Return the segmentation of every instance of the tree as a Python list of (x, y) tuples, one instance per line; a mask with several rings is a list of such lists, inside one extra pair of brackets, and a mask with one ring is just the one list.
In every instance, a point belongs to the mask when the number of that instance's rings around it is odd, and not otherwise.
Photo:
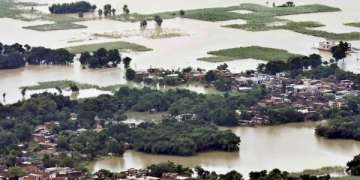
[(338, 61), (345, 58), (348, 55), (346, 54), (349, 49), (349, 44), (347, 43), (343, 43), (341, 40), (340, 43), (336, 46), (332, 47), (331, 50), (332, 56), (336, 59), (334, 60)]
[(347, 164), (347, 172), (350, 172), (351, 175), (356, 176), (360, 176), (360, 154), (356, 156), (352, 159), (354, 160), (349, 161)]
[(320, 55), (316, 54), (311, 54), (309, 57), (309, 63), (312, 68), (316, 68), (320, 66), (321, 66), (322, 62), (322, 57)]
[(69, 86), (72, 92), (74, 93), (75, 92), (79, 92), (79, 87), (74, 83), (70, 83)]
[(53, 4), (49, 7), (49, 11), (53, 14), (58, 14), (75, 13), (79, 13), (92, 12), (96, 9), (96, 5), (92, 5), (88, 2), (84, 1), (81, 1), (73, 3)]
[(79, 60), (82, 65), (88, 64), (89, 59), (91, 56), (89, 52), (85, 51), (86, 52), (82, 52), (80, 56)]
[(103, 10), (104, 8), (104, 15), (107, 16), (111, 14), (112, 7), (111, 4), (105, 4)]
[(184, 10), (180, 10), (179, 13), (180, 16), (184, 16), (185, 15), (185, 11)]
[(205, 79), (207, 82), (211, 82), (216, 80), (217, 79), (216, 76), (215, 72), (211, 70), (209, 71), (205, 74)]
[(123, 60), (124, 68), (126, 69), (130, 67), (130, 64), (132, 60), (130, 57), (125, 57)]
[(244, 180), (243, 176), (239, 173), (238, 172), (233, 170), (234, 171), (231, 171), (227, 173), (224, 175), (220, 175), (220, 180)]
[(104, 10), (100, 9), (98, 11), (98, 16), (101, 17), (102, 17), (103, 13), (103, 11)]
[(30, 51), (31, 50), (31, 46), (27, 44), (24, 45), (24, 46), (26, 50), (26, 51)]
[(129, 68), (127, 69), (126, 70), (126, 79), (132, 81), (130, 80), (134, 80), (136, 75), (136, 73), (133, 69)]
[(140, 28), (142, 29), (146, 29), (147, 25), (147, 21), (146, 20), (142, 20), (140, 23)]
[(28, 88), (26, 87), (25, 87), (21, 89), (21, 93), (23, 97), (24, 98), (25, 98), (26, 92)]
[(156, 15), (154, 16), (154, 20), (159, 28), (160, 26), (161, 28), (162, 22), (163, 24), (163, 19), (158, 15)]
[(119, 52), (118, 49), (111, 49), (113, 50), (109, 50), (108, 52), (108, 56), (110, 63), (111, 61), (114, 68), (117, 64), (121, 63), (121, 57)]
[(62, 92), (62, 91), (60, 87), (58, 86), (55, 87), (55, 88), (61, 96)]
[(128, 5), (125, 4), (123, 7), (123, 12), (125, 15), (129, 15), (130, 13), (130, 9), (129, 11)]

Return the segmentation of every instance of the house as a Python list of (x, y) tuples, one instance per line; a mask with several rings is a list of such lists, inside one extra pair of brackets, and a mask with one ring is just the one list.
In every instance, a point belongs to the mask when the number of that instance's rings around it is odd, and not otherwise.
[(163, 173), (161, 179), (162, 180), (186, 180), (190, 179), (189, 177), (181, 176), (178, 175), (178, 173)]

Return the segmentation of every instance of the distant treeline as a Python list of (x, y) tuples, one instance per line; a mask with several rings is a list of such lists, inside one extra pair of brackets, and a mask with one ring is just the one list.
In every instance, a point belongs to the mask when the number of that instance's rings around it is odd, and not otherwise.
[(65, 49), (57, 49), (55, 50), (43, 47), (31, 47), (28, 45), (23, 45), (16, 43), (12, 45), (4, 45), (0, 42), (0, 69), (12, 69), (22, 67), (28, 64), (34, 65), (47, 64), (51, 64), (64, 65), (72, 63), (75, 55), (71, 53)]
[(49, 11), (53, 14), (59, 14), (74, 13), (78, 13), (91, 12), (95, 10), (96, 9), (96, 5), (92, 5), (88, 2), (84, 1), (78, 1), (80, 2), (69, 3), (57, 4), (53, 4), (49, 7)]

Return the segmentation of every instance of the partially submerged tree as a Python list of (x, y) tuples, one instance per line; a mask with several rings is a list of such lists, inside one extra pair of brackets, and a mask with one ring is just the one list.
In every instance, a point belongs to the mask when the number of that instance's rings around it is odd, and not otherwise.
[(163, 19), (158, 15), (156, 15), (154, 16), (154, 20), (159, 28), (160, 26), (161, 28), (162, 22), (163, 24)]

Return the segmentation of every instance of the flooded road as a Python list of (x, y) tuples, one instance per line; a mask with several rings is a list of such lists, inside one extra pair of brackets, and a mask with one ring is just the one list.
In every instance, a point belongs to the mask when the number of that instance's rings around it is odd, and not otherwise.
[(360, 142), (341, 140), (328, 140), (321, 138), (315, 136), (314, 131), (315, 123), (297, 123), (277, 126), (261, 127), (241, 127), (233, 128), (232, 131), (241, 137), (240, 151), (232, 153), (220, 152), (214, 152), (200, 153), (195, 156), (187, 157), (156, 155), (146, 154), (134, 151), (128, 151), (121, 157), (106, 158), (95, 162), (90, 165), (91, 171), (96, 171), (102, 169), (106, 169), (112, 171), (117, 172), (131, 168), (143, 168), (151, 164), (170, 161), (191, 167), (199, 165), (211, 171), (223, 173), (232, 170), (237, 170), (246, 176), (250, 171), (277, 168), (293, 172), (305, 169), (318, 168), (326, 166), (335, 166), (339, 165), (344, 166), (352, 157), (360, 152)]

